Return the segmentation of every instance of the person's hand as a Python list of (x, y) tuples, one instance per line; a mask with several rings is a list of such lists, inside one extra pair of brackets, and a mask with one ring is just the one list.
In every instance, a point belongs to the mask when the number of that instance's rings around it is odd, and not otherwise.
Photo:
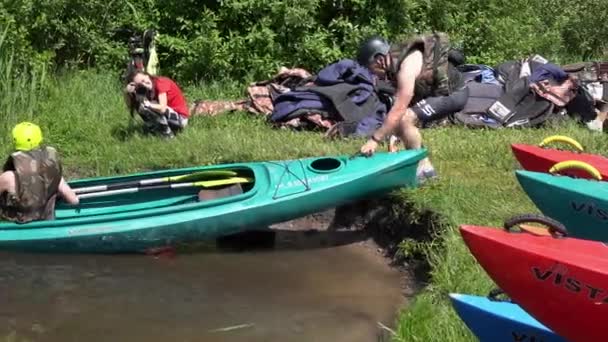
[(148, 100), (147, 99), (143, 100), (143, 104), (142, 102), (144, 108), (149, 108), (151, 104), (152, 103)]
[(361, 147), (360, 151), (363, 155), (370, 156), (373, 154), (378, 146), (378, 143), (372, 139), (370, 139)]
[(135, 86), (136, 86), (134, 82), (129, 83), (126, 87), (126, 91), (129, 93), (134, 93), (135, 91)]

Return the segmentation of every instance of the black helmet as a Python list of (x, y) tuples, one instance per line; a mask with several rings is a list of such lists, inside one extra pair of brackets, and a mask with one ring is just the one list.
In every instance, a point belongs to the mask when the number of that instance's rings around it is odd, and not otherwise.
[(358, 52), (357, 61), (362, 65), (366, 66), (373, 61), (374, 57), (379, 54), (386, 55), (389, 53), (390, 47), (389, 43), (383, 38), (379, 36), (372, 36), (364, 41), (360, 46)]
[(453, 48), (449, 50), (448, 55), (448, 61), (452, 63), (455, 66), (457, 66), (465, 64), (466, 60), (466, 58), (464, 54), (460, 49)]

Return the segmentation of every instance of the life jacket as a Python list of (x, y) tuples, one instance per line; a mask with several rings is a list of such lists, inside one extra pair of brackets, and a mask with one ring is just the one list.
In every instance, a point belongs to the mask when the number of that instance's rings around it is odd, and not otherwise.
[[(470, 96), (469, 101), (463, 110), (453, 116), (456, 122), (472, 127), (489, 127), (493, 128), (512, 127), (532, 127), (540, 125), (553, 116), (557, 109), (567, 107), (575, 99), (579, 97), (580, 89), (576, 80), (569, 76), (559, 67), (550, 63), (540, 55), (534, 55), (525, 59), (505, 62), (495, 68), (498, 80), (504, 88), (504, 93), (496, 98), (485, 110), (481, 110), (487, 102), (480, 102), (484, 96)], [(481, 88), (487, 93), (488, 85)], [(492, 100), (492, 96), (486, 96), (485, 100)], [(476, 87), (473, 87), (468, 82), (471, 91)]]
[[(474, 128), (534, 127), (543, 123), (554, 113), (555, 105), (546, 99), (540, 96), (531, 89), (528, 77), (522, 77), (512, 84), (511, 90), (507, 92), (499, 89), (492, 89), (497, 86), (490, 84), (482, 84), (478, 85), (479, 91), (474, 91), (478, 95), (471, 96), (462, 111), (454, 114), (451, 118), (453, 122)], [(477, 89), (469, 85), (469, 89)]]
[(448, 35), (441, 32), (436, 32), (431, 34), (417, 36), (401, 44), (396, 44), (391, 47), (390, 55), (393, 60), (393, 65), (395, 69), (393, 73), (393, 78), (398, 73), (400, 66), (403, 61), (412, 51), (417, 50), (421, 51), (423, 55), (423, 64), (422, 69), (415, 83), (413, 102), (417, 102), (425, 98), (433, 96), (447, 96), (463, 84), (460, 73), (450, 62), (448, 57), (451, 47)]
[(504, 93), (504, 89), (499, 85), (491, 83), (484, 83), (472, 81), (466, 83), (469, 90), (469, 93), (466, 104), (460, 112), (468, 114), (485, 114), (488, 108), (494, 104)]
[(502, 125), (506, 127), (519, 126), (534, 126), (545, 121), (547, 117), (553, 113), (554, 108), (554, 104), (541, 97), (535, 92), (531, 90), (528, 76), (519, 79), (513, 85), (510, 91), (505, 92), (500, 98), (489, 107), (486, 113), (489, 117), (497, 121)]
[(11, 221), (23, 223), (35, 220), (46, 220), (53, 219), (57, 192), (62, 176), (62, 167), (55, 149), (51, 147), (46, 146), (28, 151), (19, 151), (11, 154), (4, 165), (4, 171), (12, 170), (15, 174), (16, 184), (16, 190), (14, 194), (6, 192), (1, 195), (4, 203), (0, 203), (0, 218)]
[(513, 60), (504, 62), (498, 65), (494, 68), (496, 71), (498, 81), (503, 84), (506, 92), (509, 92), (518, 81), (522, 77), (530, 76), (537, 68), (544, 64), (548, 63), (548, 60), (537, 54), (536, 54), (520, 60)]

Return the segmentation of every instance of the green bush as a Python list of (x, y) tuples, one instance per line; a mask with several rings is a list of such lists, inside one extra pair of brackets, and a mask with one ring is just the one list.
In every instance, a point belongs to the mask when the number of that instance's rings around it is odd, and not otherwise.
[(0, 33), (0, 130), (3, 130), (15, 120), (31, 119), (35, 114), (39, 99), (45, 83), (46, 77), (44, 64), (31, 67), (17, 66), (15, 60), (15, 55), (12, 48), (7, 47), (7, 38), (9, 33), (10, 27), (6, 26)]
[(570, 62), (602, 57), (607, 44), (603, 37), (607, 36), (608, 27), (603, 24), (608, 16), (608, 2), (600, 0), (574, 2), (563, 0), (540, 0), (531, 2), (522, 0), (383, 0), (227, 0), (201, 2), (194, 0), (172, 1), (149, 0), (139, 1), (20, 0), (0, 3), (0, 26), (11, 25), (11, 33), (5, 44), (15, 49), (15, 61), (20, 65), (46, 65), (59, 68), (74, 67), (95, 67), (109, 69), (116, 72), (123, 67), (127, 57), (126, 37), (116, 33), (120, 27), (153, 28), (159, 31), (158, 44), (162, 73), (178, 78), (182, 82), (232, 79), (245, 80), (265, 78), (275, 73), (279, 66), (300, 67), (315, 70), (341, 58), (353, 57), (359, 42), (365, 36), (376, 33), (397, 40), (413, 33), (435, 29), (450, 33), (455, 43), (463, 48), (472, 63), (494, 64), (533, 53), (539, 53), (556, 62)]

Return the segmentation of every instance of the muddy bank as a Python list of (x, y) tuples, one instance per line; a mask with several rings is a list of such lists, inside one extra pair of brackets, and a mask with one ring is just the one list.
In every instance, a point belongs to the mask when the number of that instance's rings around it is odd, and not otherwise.
[(417, 242), (430, 242), (435, 228), (439, 221), (439, 216), (431, 211), (415, 212), (413, 208), (399, 200), (387, 196), (382, 198), (360, 201), (293, 220), (272, 225), (269, 232), (250, 232), (220, 239), (218, 246), (227, 250), (304, 250), (328, 248), (348, 245), (355, 252), (366, 256), (382, 267), (389, 267), (398, 271), (401, 275), (399, 283), (406, 301), (412, 297), (428, 283), (429, 279), (430, 266), (422, 253), (414, 248), (405, 255), (400, 248), (400, 244), (407, 239)]
[[(404, 273), (413, 291), (425, 285), (428, 280), (430, 267), (428, 263), (420, 252), (414, 249), (408, 251), (408, 255), (402, 254), (399, 245), (407, 239), (419, 242), (431, 242), (433, 232), (439, 221), (439, 215), (428, 210), (417, 212), (409, 205), (390, 197), (384, 197), (378, 199), (364, 200), (287, 222), (273, 225), (270, 228), (277, 232), (275, 239), (282, 248), (320, 248), (348, 244), (354, 244), (391, 266)], [(252, 244), (246, 237), (242, 242), (256, 245), (255, 240)], [(288, 243), (291, 239), (300, 242), (292, 245)], [(308, 236), (304, 241), (301, 236)]]

